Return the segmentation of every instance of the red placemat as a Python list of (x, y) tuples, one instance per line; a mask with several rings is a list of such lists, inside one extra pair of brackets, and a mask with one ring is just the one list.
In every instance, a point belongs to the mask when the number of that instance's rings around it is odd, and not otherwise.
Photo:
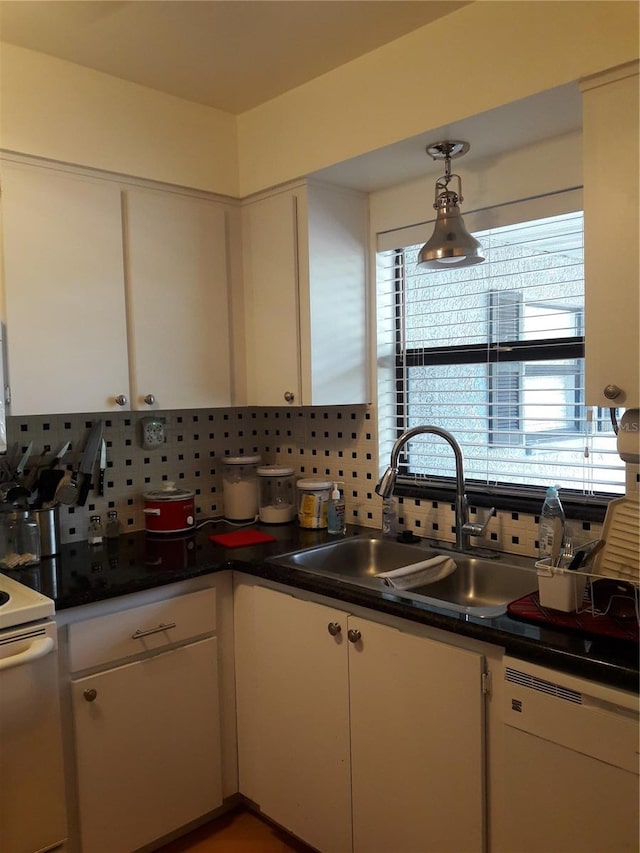
[(605, 636), (639, 642), (639, 627), (636, 618), (621, 619), (607, 615), (596, 616), (588, 611), (577, 613), (567, 613), (542, 606), (539, 601), (539, 592), (535, 591), (509, 604), (507, 608), (508, 614), (515, 618), (581, 633)]
[(277, 541), (275, 537), (270, 534), (264, 533), (255, 529), (247, 529), (221, 534), (216, 534), (209, 537), (210, 541), (228, 548), (234, 548), (264, 543)]

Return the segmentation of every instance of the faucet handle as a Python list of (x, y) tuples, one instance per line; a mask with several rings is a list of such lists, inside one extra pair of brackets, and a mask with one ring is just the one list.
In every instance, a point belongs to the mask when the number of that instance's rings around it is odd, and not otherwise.
[(464, 533), (474, 537), (483, 536), (485, 532), (490, 520), (496, 513), (495, 507), (491, 507), (488, 511), (484, 521), (480, 522), (467, 522), (464, 524), (462, 529)]

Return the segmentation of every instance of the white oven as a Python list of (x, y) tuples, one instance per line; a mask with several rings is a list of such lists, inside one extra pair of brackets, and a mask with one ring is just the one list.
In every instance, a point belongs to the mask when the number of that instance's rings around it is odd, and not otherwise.
[(0, 574), (0, 853), (37, 853), (59, 847), (67, 837), (63, 761), (60, 718), (56, 625), (54, 619), (54, 602), (10, 577)]

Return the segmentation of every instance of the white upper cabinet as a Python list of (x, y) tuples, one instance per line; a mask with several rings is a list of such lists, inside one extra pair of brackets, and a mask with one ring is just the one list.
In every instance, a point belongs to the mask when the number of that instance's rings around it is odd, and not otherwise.
[(586, 304), (585, 317), (586, 363), (586, 403), (597, 406), (634, 408), (640, 405), (640, 329), (638, 236), (639, 232), (639, 111), (638, 66), (637, 62), (583, 82), (583, 106)]
[(9, 385), (12, 415), (210, 407), (230, 405), (231, 389), (225, 205), (217, 201), (171, 191), (125, 187), (119, 181), (26, 164), (5, 162), (2, 169), (3, 240)]
[(52, 413), (105, 411), (117, 408), (115, 397), (128, 394), (128, 365), (127, 361), (120, 187), (109, 182), (45, 168), (3, 163), (1, 176), (7, 355), (12, 414), (26, 415)]
[(221, 204), (164, 191), (133, 189), (124, 192), (127, 301), (132, 408), (203, 408), (229, 405), (231, 401), (225, 212)]
[(243, 264), (247, 374), (247, 404), (252, 405), (332, 405), (365, 403), (369, 401), (367, 356), (367, 311), (366, 282), (368, 227), (368, 206), (366, 196), (350, 191), (306, 182), (247, 202), (242, 209)]

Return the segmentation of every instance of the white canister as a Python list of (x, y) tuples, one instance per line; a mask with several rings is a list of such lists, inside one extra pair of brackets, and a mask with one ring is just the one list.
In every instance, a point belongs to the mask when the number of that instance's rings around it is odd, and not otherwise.
[(310, 478), (299, 480), (296, 485), (298, 490), (298, 520), (301, 527), (308, 528), (327, 528), (327, 517), (328, 504), (333, 485), (332, 481), (328, 481)]
[(259, 513), (260, 521), (269, 524), (278, 524), (290, 522), (295, 518), (296, 510), (294, 489), (295, 485), (294, 471), (292, 468), (276, 466), (262, 466), (257, 469), (260, 490)]
[(259, 503), (259, 487), (257, 473), (257, 467), (261, 460), (260, 456), (241, 456), (237, 457), (226, 457), (223, 461), (223, 488), (224, 518), (233, 521), (249, 521), (257, 518)]

